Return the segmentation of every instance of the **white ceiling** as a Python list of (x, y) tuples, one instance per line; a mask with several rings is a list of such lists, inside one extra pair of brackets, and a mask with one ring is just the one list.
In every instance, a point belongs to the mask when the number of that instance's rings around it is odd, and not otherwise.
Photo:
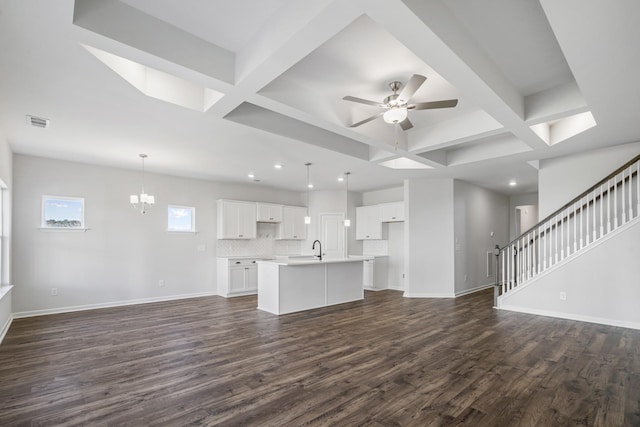
[[(597, 0), (493, 0), (479, 3), (459, 0), (314, 0), (267, 0), (263, 1), (161, 0), (0, 0), (0, 127), (15, 152), (132, 169), (140, 168), (138, 153), (148, 153), (148, 171), (231, 182), (251, 182), (246, 174), (253, 173), (267, 186), (304, 192), (306, 162), (313, 162), (311, 174), (316, 189), (341, 189), (336, 177), (351, 170), (350, 189), (364, 191), (401, 185), (405, 178), (449, 177), (467, 180), (508, 195), (537, 190), (536, 160), (640, 140), (640, 92), (636, 72), (640, 69), (639, 30), (640, 2), (623, 0), (614, 3)], [(147, 97), (89, 53), (85, 44), (222, 93), (223, 97), (204, 113)], [(398, 134), (380, 118), (354, 129), (347, 126), (378, 112), (377, 108), (343, 101), (345, 94), (379, 102), (391, 93), (387, 84), (395, 79), (405, 83), (415, 73), (428, 77), (411, 101), (419, 102), (459, 98), (457, 108), (409, 112), (414, 128)], [(550, 147), (529, 126), (556, 120), (590, 110), (598, 125)], [(379, 164), (402, 156), (429, 166), (419, 170), (392, 170)], [(26, 126), (27, 113), (51, 119), (51, 127), (45, 130)], [(512, 178), (520, 182), (516, 188), (507, 186)], [(281, 171), (273, 169), (274, 162), (285, 165)]]

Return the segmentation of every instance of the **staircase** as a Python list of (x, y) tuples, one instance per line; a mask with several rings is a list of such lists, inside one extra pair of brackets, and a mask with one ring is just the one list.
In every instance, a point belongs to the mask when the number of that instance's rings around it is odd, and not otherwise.
[(605, 237), (640, 217), (640, 154), (541, 221), (529, 230), (499, 250), (497, 261), (497, 280), (494, 295), (494, 305), (499, 308), (504, 296), (524, 286), (550, 269), (557, 268), (601, 241)]

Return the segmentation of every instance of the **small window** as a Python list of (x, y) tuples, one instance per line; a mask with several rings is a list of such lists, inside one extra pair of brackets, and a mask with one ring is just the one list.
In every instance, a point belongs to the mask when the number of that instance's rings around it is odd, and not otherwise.
[(195, 232), (195, 207), (176, 206), (170, 205), (168, 208), (168, 231), (173, 232)]
[(42, 209), (42, 220), (41, 227), (52, 229), (85, 229), (84, 218), (84, 198), (70, 197), (43, 196)]

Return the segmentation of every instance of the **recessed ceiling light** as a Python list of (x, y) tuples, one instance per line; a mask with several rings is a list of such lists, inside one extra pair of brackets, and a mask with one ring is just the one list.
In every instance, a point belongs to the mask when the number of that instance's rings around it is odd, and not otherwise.
[(276, 169), (282, 169), (283, 167), (283, 165), (281, 164), (275, 164), (274, 167)]
[(246, 176), (248, 176), (248, 178), (253, 178), (256, 176), (252, 173), (250, 173)]
[(309, 183), (308, 186), (308, 188), (313, 188), (313, 184), (311, 183)]
[(517, 185), (517, 182), (514, 180), (512, 180), (508, 182), (509, 186), (513, 186), (512, 187)]
[(337, 179), (339, 182), (343, 182), (344, 181), (344, 177), (340, 177)]

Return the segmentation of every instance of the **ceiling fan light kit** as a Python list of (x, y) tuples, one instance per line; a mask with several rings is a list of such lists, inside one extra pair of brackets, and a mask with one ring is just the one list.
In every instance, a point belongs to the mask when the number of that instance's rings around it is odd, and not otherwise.
[(383, 118), (386, 123), (393, 124), (397, 124), (405, 120), (408, 114), (407, 109), (399, 106), (393, 106), (383, 114)]
[(412, 128), (413, 126), (408, 117), (408, 110), (421, 110), (447, 108), (455, 107), (459, 103), (457, 99), (418, 103), (409, 104), (409, 101), (426, 80), (426, 77), (416, 74), (414, 74), (399, 94), (397, 93), (402, 85), (399, 81), (394, 81), (388, 84), (394, 94), (388, 96), (381, 102), (377, 102), (351, 96), (344, 96), (343, 100), (374, 106), (385, 109), (386, 110), (351, 125), (349, 127), (357, 127), (374, 120), (381, 116), (386, 123), (393, 124), (397, 124), (405, 131)]

